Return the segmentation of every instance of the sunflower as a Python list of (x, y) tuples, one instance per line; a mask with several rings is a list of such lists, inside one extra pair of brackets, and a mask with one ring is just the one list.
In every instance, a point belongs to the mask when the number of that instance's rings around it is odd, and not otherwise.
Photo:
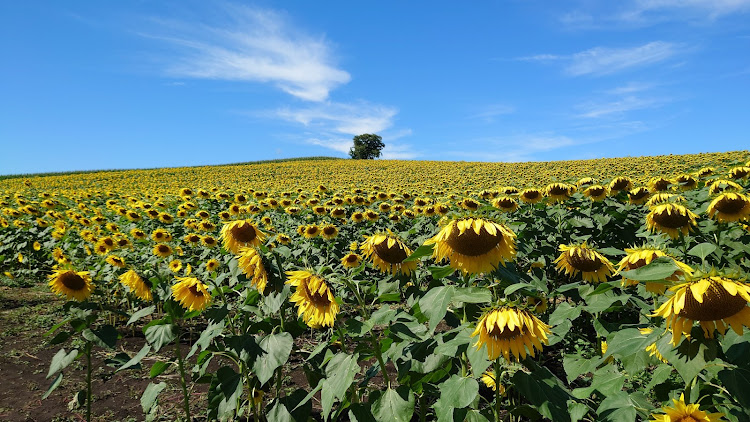
[(190, 234), (185, 235), (183, 239), (186, 243), (193, 244), (195, 244), (199, 243), (201, 239), (200, 235), (193, 233), (188, 233)]
[(664, 191), (668, 190), (673, 181), (663, 177), (653, 177), (648, 183), (649, 190), (653, 192), (657, 192)]
[(443, 227), (438, 234), (424, 243), (427, 244), (436, 244), (433, 255), (436, 261), (450, 260), (450, 266), (466, 273), (476, 274), (491, 272), (497, 268), (499, 264), (505, 265), (505, 261), (513, 260), (516, 254), (515, 243), (516, 235), (509, 228), (496, 222), (480, 218), (463, 218), (451, 220)]
[(495, 372), (485, 371), (481, 377), (481, 381), (488, 387), (495, 391), (499, 388), (501, 396), (505, 394), (505, 388), (502, 384), (498, 384), (496, 378)]
[(729, 177), (736, 180), (739, 179), (743, 179), (747, 178), (750, 174), (750, 167), (746, 166), (741, 166), (739, 167), (735, 167), (730, 170)]
[(561, 202), (565, 201), (570, 198), (576, 188), (572, 185), (561, 183), (552, 183), (545, 188), (545, 195), (549, 198), (550, 202)]
[(78, 301), (84, 301), (91, 295), (95, 287), (88, 272), (77, 272), (70, 270), (59, 269), (49, 276), (50, 280), (49, 285), (53, 293), (66, 296), (69, 299), (74, 299)]
[(151, 237), (153, 241), (159, 242), (170, 241), (172, 238), (171, 234), (167, 231), (166, 230), (161, 228), (158, 228), (152, 232)]
[(211, 272), (213, 272), (217, 270), (220, 266), (221, 265), (219, 261), (215, 259), (208, 259), (210, 260), (206, 261), (205, 267), (206, 271)]
[(329, 286), (323, 278), (308, 271), (303, 270), (301, 271), (286, 271), (288, 277), (286, 283), (296, 287), (296, 289), (290, 300), (298, 306), (298, 314), (308, 326), (315, 328), (326, 326), (332, 327), (335, 319), (339, 311), (339, 306)]
[(633, 189), (628, 192), (629, 203), (632, 204), (637, 205), (645, 203), (648, 200), (651, 193), (647, 188), (643, 187), (639, 187), (634, 189)]
[(528, 354), (535, 357), (535, 349), (541, 351), (544, 344), (548, 344), (547, 335), (551, 332), (550, 327), (529, 312), (511, 307), (506, 306), (499, 308), (493, 309), (485, 313), (479, 321), (476, 328), (471, 336), (479, 335), (479, 339), (474, 345), (478, 349), (487, 344), (488, 360), (496, 360), (502, 354), (508, 362), (511, 354), (518, 360), (525, 358)]
[(624, 176), (620, 176), (615, 178), (610, 182), (609, 187), (610, 191), (614, 192), (627, 191), (632, 188), (632, 182), (630, 178)]
[(134, 228), (130, 230), (130, 232), (131, 236), (135, 239), (140, 240), (144, 239), (147, 237), (146, 233), (142, 231), (143, 230), (136, 228)]
[(750, 284), (726, 276), (710, 275), (709, 276), (677, 285), (670, 288), (674, 293), (669, 299), (656, 310), (652, 316), (660, 316), (666, 319), (666, 323), (672, 331), (672, 344), (677, 345), (683, 333), (689, 337), (694, 321), (698, 321), (706, 337), (713, 338), (715, 329), (724, 334), (728, 325), (740, 336), (743, 332), (743, 326), (750, 326), (750, 309), (747, 305), (750, 300)]
[(180, 271), (182, 268), (182, 262), (178, 259), (174, 259), (169, 263), (169, 267), (171, 271), (175, 273)]
[(336, 238), (339, 232), (336, 226), (332, 224), (325, 224), (321, 229), (321, 235), (324, 239), (329, 240)]
[(716, 168), (710, 167), (704, 167), (697, 171), (696, 174), (699, 178), (703, 178), (709, 176), (714, 173), (715, 169)]
[(237, 254), (240, 247), (255, 247), (259, 245), (264, 241), (265, 237), (264, 233), (260, 231), (252, 220), (247, 219), (245, 220), (237, 220), (225, 223), (221, 230), (221, 235), (225, 248), (233, 253)]
[(659, 231), (668, 235), (673, 239), (679, 237), (680, 234), (685, 235), (689, 234), (692, 225), (696, 225), (696, 215), (684, 206), (680, 204), (669, 203), (665, 203), (654, 206), (651, 211), (646, 217), (647, 227), (652, 232)]
[(595, 184), (590, 186), (584, 190), (583, 195), (589, 198), (593, 201), (602, 201), (607, 197), (608, 193), (608, 188), (605, 186)]
[(581, 271), (581, 276), (584, 281), (595, 282), (605, 282), (615, 271), (613, 266), (609, 260), (596, 250), (591, 248), (585, 243), (578, 245), (560, 245), (559, 249), (562, 253), (555, 261), (558, 272), (563, 272), (570, 277)]
[(170, 246), (166, 244), (161, 243), (154, 246), (152, 251), (154, 255), (161, 257), (166, 257), (170, 256), (173, 252), (171, 247)]
[(730, 222), (746, 220), (750, 217), (750, 198), (743, 194), (731, 192), (727, 192), (721, 194), (712, 201), (708, 207), (707, 212), (709, 217), (721, 222)]
[(212, 248), (218, 245), (218, 240), (214, 237), (210, 235), (206, 235), (206, 236), (201, 237), (201, 243), (205, 246), (209, 248)]
[(519, 200), (525, 203), (530, 204), (535, 204), (543, 199), (543, 193), (541, 190), (534, 188), (527, 188), (520, 192), (519, 196)]
[(291, 238), (287, 235), (282, 233), (277, 235), (277, 240), (280, 244), (285, 245), (289, 244), (291, 242)]
[(242, 269), (247, 278), (251, 279), (251, 284), (254, 285), (261, 294), (264, 292), (268, 279), (267, 273), (263, 264), (261, 256), (255, 248), (248, 247), (240, 248), (240, 253), (238, 257), (238, 267)]
[(379, 233), (369, 236), (365, 236), (366, 240), (360, 244), (360, 248), (365, 258), (369, 258), (375, 266), (379, 268), (381, 272), (395, 274), (399, 273), (407, 275), (411, 274), (417, 267), (417, 261), (403, 262), (412, 252), (399, 237), (389, 230), (385, 233)]
[(720, 193), (727, 191), (735, 191), (740, 192), (743, 190), (742, 186), (735, 182), (730, 180), (721, 179), (713, 181), (709, 188), (709, 193), (712, 195)]
[(365, 216), (364, 213), (360, 212), (354, 212), (351, 216), (351, 220), (356, 223), (359, 223), (365, 220)]
[(723, 417), (724, 413), (715, 413), (709, 414), (700, 410), (699, 404), (686, 404), (683, 393), (678, 400), (673, 398), (673, 406), (668, 406), (662, 407), (662, 411), (666, 414), (652, 414), (651, 416), (653, 419), (649, 422), (717, 422), (724, 421)]
[(684, 202), (685, 198), (682, 196), (664, 192), (660, 192), (653, 195), (646, 203), (647, 206), (651, 208), (657, 205), (667, 203), (671, 203)]
[[(618, 264), (618, 272), (633, 270), (649, 264), (655, 259), (659, 257), (668, 256), (665, 252), (659, 249), (646, 247), (640, 247), (642, 248), (624, 249), (627, 254)], [(665, 278), (665, 280), (672, 281), (677, 281), (680, 276), (692, 275), (693, 271), (689, 266), (677, 260), (670, 256), (670, 257), (679, 268), (671, 275)], [(664, 294), (667, 285), (663, 283), (658, 283), (646, 282), (645, 288), (649, 292), (660, 294)], [(637, 285), (639, 281), (622, 278), (622, 287)]]
[(200, 311), (206, 308), (211, 303), (211, 297), (206, 285), (196, 278), (190, 277), (176, 277), (179, 282), (171, 287), (174, 299), (180, 303), (182, 307), (192, 311), (196, 310)]
[(519, 208), (519, 204), (512, 197), (506, 196), (502, 196), (493, 200), (493, 206), (505, 212), (511, 212), (515, 211)]
[[(664, 363), (669, 363), (659, 351), (657, 347), (656, 348), (656, 343), (652, 343), (644, 349), (649, 352), (649, 356), (652, 356)], [(648, 335), (653, 332), (653, 328), (639, 328), (639, 332), (643, 335)]]
[(320, 228), (315, 224), (309, 224), (311, 225), (306, 225), (302, 231), (302, 235), (307, 239), (311, 239), (317, 237), (321, 232)]
[(116, 255), (110, 255), (106, 258), (106, 262), (113, 266), (115, 266), (121, 268), (125, 267), (125, 261), (123, 258)]
[(361, 256), (353, 252), (350, 252), (342, 258), (341, 263), (344, 267), (349, 268), (354, 268), (360, 265), (362, 259)]
[(698, 180), (693, 175), (686, 174), (678, 176), (675, 180), (675, 182), (678, 186), (678, 190), (688, 190), (695, 189), (698, 185)]
[(151, 283), (141, 278), (138, 273), (131, 269), (119, 277), (121, 283), (127, 287), (135, 296), (144, 301), (151, 301), (153, 298), (151, 291)]

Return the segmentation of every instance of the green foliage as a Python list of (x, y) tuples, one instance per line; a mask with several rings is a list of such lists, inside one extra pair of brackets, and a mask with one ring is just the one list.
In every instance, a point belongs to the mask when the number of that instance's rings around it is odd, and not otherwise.
[(382, 137), (375, 134), (361, 134), (363, 135), (358, 135), (353, 138), (353, 147), (350, 149), (349, 154), (352, 159), (372, 159), (380, 157), (381, 151), (386, 145), (382, 142)]

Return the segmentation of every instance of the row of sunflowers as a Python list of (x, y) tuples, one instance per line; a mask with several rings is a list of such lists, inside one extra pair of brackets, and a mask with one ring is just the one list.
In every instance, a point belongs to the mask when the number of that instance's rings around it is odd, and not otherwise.
[[(714, 164), (676, 157), (660, 170), (694, 165), (640, 179), (600, 169), (583, 178), (563, 179), (548, 171), (548, 180), (501, 185), (466, 175), (471, 190), (452, 188), (438, 179), (433, 186), (401, 188), (390, 178), (367, 187), (320, 173), (312, 186), (278, 190), (264, 183), (240, 188), (217, 183), (175, 186), (171, 194), (154, 186), (138, 191), (124, 173), (95, 175), (100, 181), (112, 178), (131, 191), (100, 186), (91, 190), (66, 190), (58, 178), (14, 180), (0, 196), (0, 271), (5, 279), (38, 279), (46, 275), (52, 291), (66, 298), (65, 319), (51, 328), (48, 343), (63, 346), (50, 364), (50, 395), (78, 357), (85, 358), (87, 418), (91, 413), (91, 355), (101, 349), (114, 349), (137, 330), (147, 339), (142, 349), (118, 354), (119, 370), (140, 370), (147, 357), (160, 357), (147, 371), (152, 380), (140, 399), (147, 420), (159, 419), (165, 372), (178, 373), (186, 419), (199, 413), (211, 420), (309, 420), (519, 420), (544, 418), (559, 421), (602, 420), (750, 420), (750, 310), (749, 260), (750, 244), (747, 154), (731, 153)], [(415, 164), (359, 163), (362, 175), (381, 165), (400, 176)], [(207, 409), (190, 406), (196, 384), (208, 385)], [(298, 172), (321, 164), (294, 162)], [(304, 373), (304, 382), (288, 377), (293, 372)]]

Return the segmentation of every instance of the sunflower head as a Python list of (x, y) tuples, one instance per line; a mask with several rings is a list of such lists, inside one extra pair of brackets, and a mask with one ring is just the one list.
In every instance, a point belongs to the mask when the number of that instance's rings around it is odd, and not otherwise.
[(251, 284), (255, 286), (260, 293), (263, 294), (267, 284), (268, 276), (261, 256), (255, 248), (245, 247), (240, 248), (238, 259), (238, 267), (242, 269), (247, 278), (251, 280)]
[(173, 298), (180, 303), (182, 307), (191, 311), (197, 310), (200, 311), (206, 308), (211, 302), (211, 296), (206, 285), (194, 277), (175, 277), (179, 282), (172, 286), (172, 290)]
[(155, 245), (152, 251), (154, 255), (161, 257), (167, 257), (173, 253), (172, 249), (169, 245), (162, 243)]
[(515, 245), (516, 235), (507, 227), (499, 223), (487, 219), (467, 217), (450, 220), (434, 237), (428, 240), (425, 244), (436, 244), (432, 256), (438, 261), (449, 259), (450, 266), (466, 273), (475, 274), (492, 272), (500, 265), (515, 258), (516, 252)]
[(628, 192), (629, 203), (636, 205), (644, 204), (648, 200), (651, 193), (647, 188), (643, 187), (640, 187), (633, 189)]
[(240, 247), (255, 247), (261, 244), (265, 239), (265, 235), (252, 220), (236, 220), (224, 224), (221, 230), (221, 238), (226, 249), (234, 253), (238, 253)]
[(592, 184), (583, 191), (583, 195), (589, 198), (593, 201), (600, 201), (604, 200), (607, 196), (609, 192), (608, 187), (596, 184)]
[(341, 263), (344, 267), (349, 268), (355, 268), (359, 266), (362, 260), (361, 256), (351, 251), (342, 258)]
[(716, 197), (710, 204), (707, 210), (709, 217), (721, 222), (730, 222), (748, 220), (750, 217), (750, 198), (744, 194), (732, 192), (725, 192)]
[(659, 192), (668, 190), (671, 185), (672, 185), (672, 181), (666, 178), (662, 177), (653, 177), (648, 183), (649, 190), (653, 192)]
[(516, 211), (519, 207), (518, 202), (513, 198), (509, 196), (501, 196), (493, 199), (493, 206), (499, 209), (504, 212), (511, 212)]
[(684, 394), (681, 394), (679, 400), (673, 399), (673, 405), (661, 407), (664, 414), (651, 414), (652, 418), (650, 422), (719, 422), (725, 420), (722, 419), (723, 413), (714, 413), (710, 414), (700, 410), (699, 404), (687, 404), (684, 398)]
[(131, 269), (119, 277), (121, 283), (127, 287), (135, 296), (144, 301), (151, 301), (153, 298), (151, 291), (151, 282), (145, 280), (135, 271)]
[(494, 371), (486, 371), (481, 375), (481, 380), (486, 386), (494, 391), (500, 390), (500, 395), (504, 395), (506, 390), (504, 386), (498, 383), (496, 375)]
[(543, 193), (540, 189), (532, 188), (527, 188), (520, 192), (519, 196), (519, 200), (525, 203), (530, 204), (535, 204), (543, 199)]
[(742, 179), (747, 179), (750, 174), (750, 167), (748, 166), (738, 166), (740, 167), (735, 167), (730, 170), (729, 176), (730, 178), (735, 180)]
[(329, 240), (336, 238), (339, 232), (337, 227), (335, 225), (331, 224), (325, 224), (321, 229), (321, 235), (324, 239)]
[(205, 266), (206, 270), (210, 272), (216, 271), (220, 266), (221, 265), (219, 261), (215, 259), (210, 259), (206, 262)]
[(339, 310), (339, 306), (329, 285), (323, 277), (306, 270), (298, 271), (287, 271), (287, 283), (297, 288), (290, 299), (298, 308), (298, 314), (308, 326), (315, 328), (323, 327), (327, 326), (332, 327)]
[(664, 203), (652, 207), (651, 211), (646, 217), (647, 227), (652, 232), (658, 231), (666, 234), (672, 238), (677, 238), (681, 235), (687, 235), (696, 223), (696, 215), (683, 205), (672, 203)]
[(631, 179), (625, 176), (618, 176), (611, 181), (608, 186), (611, 191), (616, 193), (622, 191), (629, 191), (632, 187), (632, 183)]
[(662, 316), (673, 333), (672, 344), (677, 345), (682, 334), (689, 336), (694, 322), (698, 320), (707, 338), (713, 338), (715, 330), (724, 335), (727, 327), (731, 327), (738, 335), (742, 335), (744, 326), (750, 327), (750, 309), (747, 305), (750, 301), (750, 285), (739, 279), (735, 279), (728, 276), (710, 275), (702, 278), (677, 285), (669, 289), (675, 293), (662, 305), (656, 310), (652, 316)]
[(390, 231), (379, 233), (370, 236), (366, 236), (366, 240), (360, 244), (360, 250), (365, 258), (371, 259), (369, 260), (384, 273), (399, 274), (409, 275), (417, 268), (417, 261), (403, 262), (413, 251), (396, 235)]
[(740, 192), (743, 190), (742, 186), (735, 182), (730, 180), (722, 179), (713, 181), (709, 187), (709, 194), (713, 195), (724, 192)]
[(88, 272), (76, 272), (72, 270), (59, 269), (49, 276), (50, 280), (49, 285), (53, 293), (66, 296), (69, 299), (74, 299), (78, 301), (84, 301), (91, 295), (95, 287)]
[(486, 344), (489, 360), (496, 360), (501, 354), (509, 362), (512, 355), (518, 361), (530, 355), (534, 358), (535, 350), (541, 351), (544, 344), (548, 344), (547, 335), (551, 332), (549, 327), (535, 316), (527, 311), (508, 306), (504, 306), (486, 312), (479, 321), (471, 337), (479, 335), (479, 339), (474, 345), (479, 348)]
[(562, 183), (553, 183), (548, 185), (545, 189), (545, 194), (548, 198), (550, 202), (562, 202), (568, 200), (575, 191), (575, 186)]
[(581, 244), (565, 245), (560, 245), (559, 249), (561, 253), (555, 261), (558, 272), (565, 272), (566, 275), (572, 276), (580, 272), (584, 281), (595, 282), (605, 282), (614, 272), (614, 267), (608, 259), (596, 250), (589, 247), (585, 242)]

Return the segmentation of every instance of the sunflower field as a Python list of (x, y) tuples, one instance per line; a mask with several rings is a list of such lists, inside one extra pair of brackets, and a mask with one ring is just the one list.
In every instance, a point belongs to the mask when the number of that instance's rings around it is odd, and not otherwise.
[[(182, 420), (525, 421), (750, 421), (750, 219), (750, 152), (743, 152), (542, 163), (458, 163), (403, 161), (317, 160), (195, 168), (140, 170), (0, 179), (0, 280), (28, 280), (47, 283), (51, 291), (65, 299), (60, 319), (40, 341), (59, 350), (49, 364), (47, 397), (71, 376), (85, 385), (79, 397), (88, 420), (97, 404), (92, 395), (93, 357), (107, 352), (112, 372), (139, 371), (152, 380), (139, 396), (144, 420), (164, 420), (165, 375), (172, 374), (179, 380)], [(146, 338), (140, 350), (124, 350), (122, 343), (130, 337)]]

